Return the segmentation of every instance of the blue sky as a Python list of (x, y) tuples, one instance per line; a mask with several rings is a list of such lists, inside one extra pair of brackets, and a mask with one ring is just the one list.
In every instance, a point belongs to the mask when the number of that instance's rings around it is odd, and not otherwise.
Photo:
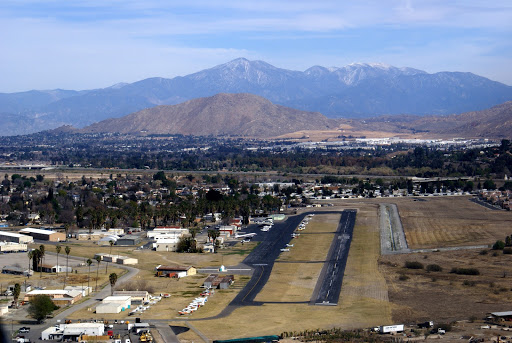
[(449, 71), (468, 71), (512, 86), (512, 3), (508, 0), (480, 1), (467, 0), (341, 1), (264, 0), (252, 1), (193, 0), (185, 1), (163, 0), (1, 0), (0, 5), (0, 92), (11, 92), (35, 89), (87, 89), (107, 87), (119, 82), (132, 82), (149, 77), (157, 76), (169, 78), (188, 74), (242, 57), (252, 60), (261, 60), (285, 69), (304, 70), (314, 65), (341, 67), (354, 62), (373, 62), (420, 69), (430, 72)]

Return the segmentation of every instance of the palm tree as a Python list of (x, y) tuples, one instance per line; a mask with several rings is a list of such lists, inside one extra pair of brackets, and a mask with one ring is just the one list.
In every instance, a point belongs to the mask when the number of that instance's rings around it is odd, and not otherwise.
[(61, 247), (60, 245), (56, 245), (57, 261), (57, 267), (56, 272), (58, 275), (59, 265), (58, 259), (59, 257), (59, 253), (60, 253), (62, 248)]
[(69, 246), (66, 246), (65, 249), (66, 257), (67, 255), (66, 262), (66, 275), (64, 284), (64, 288), (66, 286), (68, 274), (68, 263), (70, 250), (71, 250)]
[(109, 276), (109, 280), (111, 287), (111, 295), (113, 295), (114, 288), (116, 283), (118, 279), (118, 277), (116, 273), (111, 273)]
[(30, 263), (34, 255), (34, 254), (33, 250), (29, 250), (27, 255), (29, 260), (28, 267), (29, 267), (28, 269), (29, 273), (28, 271), (28, 277), (30, 277)]
[(44, 245), (40, 245), (39, 249), (40, 253), (40, 279), (42, 276), (42, 267), (45, 255), (45, 249)]
[[(111, 259), (112, 257), (112, 246), (114, 245), (114, 241), (110, 240), (109, 242), (110, 246), (110, 252), (109, 252)], [(109, 273), (108, 272), (108, 262), (109, 262), (107, 259), (106, 265), (106, 269), (105, 274)]]
[(90, 269), (92, 262), (92, 261), (89, 257), (86, 262), (88, 266), (88, 290), (90, 286)]
[(100, 256), (96, 256), (95, 259), (96, 260), (98, 264), (97, 269), (97, 273), (96, 284), (95, 289), (97, 292), (97, 286), (99, 275), (98, 277), (100, 262), (101, 262), (101, 258)]

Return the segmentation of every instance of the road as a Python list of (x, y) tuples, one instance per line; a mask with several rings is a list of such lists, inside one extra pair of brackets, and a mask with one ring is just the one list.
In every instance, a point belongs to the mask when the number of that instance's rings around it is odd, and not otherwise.
[[(58, 319), (62, 321), (70, 315), (75, 312), (88, 307), (94, 307), (98, 302), (100, 300), (110, 295), (110, 287), (106, 287), (91, 297), (91, 298), (67, 308), (50, 319), (48, 319), (42, 324), (32, 324), (28, 325), (26, 324), (14, 326), (15, 331), (16, 330), (23, 326), (30, 326), (31, 330), (28, 334), (24, 334), (25, 338), (30, 338), (31, 342), (38, 341), (41, 336), (41, 332), (47, 328), (56, 324)], [(118, 283), (122, 283), (134, 277), (139, 271), (139, 269), (123, 265), (116, 265), (116, 267), (127, 270), (127, 273), (123, 275), (118, 279)], [(69, 259), (83, 262), (83, 257), (69, 256)], [(46, 252), (46, 254), (56, 254), (52, 252)], [(10, 333), (10, 328), (8, 328), (8, 329)]]
[(346, 210), (342, 212), (341, 218), (339, 223), (325, 263), (318, 280), (317, 285), (313, 294), (312, 301), (315, 305), (327, 305), (336, 306), (340, 295), (343, 278), (353, 233), (357, 210)]

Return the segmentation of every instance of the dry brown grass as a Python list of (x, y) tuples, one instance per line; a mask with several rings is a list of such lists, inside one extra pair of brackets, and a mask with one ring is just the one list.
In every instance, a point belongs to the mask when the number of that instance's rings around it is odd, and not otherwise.
[[(455, 251), (382, 256), (380, 267), (389, 285), (389, 297), (393, 305), (393, 318), (395, 322), (404, 322), (430, 320), (441, 322), (450, 322), (455, 320), (468, 319), (473, 316), (481, 319), (489, 312), (510, 310), (510, 304), (512, 300), (512, 268), (509, 255), (504, 255), (500, 252), (495, 256), (490, 252), (486, 255), (481, 255), (479, 250), (461, 250)], [(424, 270), (414, 270), (403, 268), (405, 261), (418, 261), (425, 265), (432, 264), (437, 264), (443, 268), (443, 272), (428, 272)], [(480, 275), (458, 275), (450, 272), (452, 268), (475, 268), (480, 271)], [(406, 275), (409, 279), (402, 281), (398, 280), (400, 275)], [(474, 286), (464, 285), (464, 281), (474, 282)]]
[(470, 197), (429, 197), (422, 201), (414, 201), (410, 199), (400, 199), (397, 203), (408, 243), (410, 248), (416, 249), (421, 248), (434, 248), (450, 246), (479, 245), (494, 243), (498, 239), (504, 239), (505, 235), (510, 234), (506, 229), (512, 221), (512, 213), (504, 211), (494, 211), (469, 201)]

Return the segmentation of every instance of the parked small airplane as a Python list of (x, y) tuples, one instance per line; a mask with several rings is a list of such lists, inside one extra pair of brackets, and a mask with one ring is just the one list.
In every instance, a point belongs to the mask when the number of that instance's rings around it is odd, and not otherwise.
[(235, 238), (248, 238), (253, 237), (257, 235), (256, 233), (242, 234), (235, 233)]
[(291, 249), (283, 248), (279, 250), (283, 251), (281, 252), (286, 252), (291, 251), (289, 250)]
[(286, 244), (287, 247), (292, 247), (295, 245), (293, 244)]

